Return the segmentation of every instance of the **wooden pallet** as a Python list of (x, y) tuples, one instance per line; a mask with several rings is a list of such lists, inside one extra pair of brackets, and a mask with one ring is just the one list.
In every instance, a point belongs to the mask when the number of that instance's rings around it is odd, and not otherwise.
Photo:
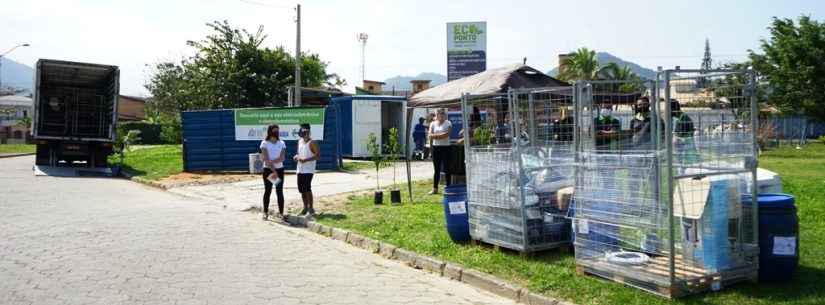
[(678, 298), (687, 295), (721, 289), (732, 284), (743, 281), (756, 281), (756, 269), (750, 268), (743, 268), (738, 270), (721, 273), (712, 273), (700, 268), (686, 264), (681, 256), (677, 256), (675, 269), (676, 277), (676, 283), (670, 284), (670, 266), (668, 257), (653, 257), (647, 264), (633, 266), (619, 265), (610, 263), (603, 259), (595, 259), (577, 260), (576, 273), (582, 275), (589, 274), (641, 289), (668, 298)]
[(487, 246), (491, 247), (496, 251), (513, 251), (519, 253), (523, 257), (532, 257), (536, 253), (542, 251), (553, 249), (558, 249), (564, 253), (570, 253), (573, 251), (572, 245), (568, 242), (561, 242), (557, 245), (550, 247), (533, 250), (512, 249), (511, 247), (496, 244), (479, 239), (471, 239), (471, 244), (477, 246)]

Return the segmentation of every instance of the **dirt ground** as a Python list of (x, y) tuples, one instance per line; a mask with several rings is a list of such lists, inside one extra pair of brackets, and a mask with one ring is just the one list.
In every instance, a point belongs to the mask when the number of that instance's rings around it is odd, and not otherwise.
[(237, 173), (221, 173), (199, 172), (194, 173), (190, 172), (184, 172), (167, 177), (160, 180), (158, 182), (164, 185), (172, 187), (199, 185), (205, 185), (226, 183), (230, 183), (249, 180), (260, 179), (259, 174)]

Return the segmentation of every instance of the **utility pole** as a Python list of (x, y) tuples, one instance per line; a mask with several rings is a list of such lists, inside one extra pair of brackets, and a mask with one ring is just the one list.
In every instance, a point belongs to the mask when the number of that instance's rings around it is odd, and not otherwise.
[(296, 21), (296, 47), (295, 62), (296, 60), (295, 69), (295, 86), (293, 92), (293, 106), (301, 106), (301, 62), (301, 5), (297, 3), (296, 10), (297, 14)]

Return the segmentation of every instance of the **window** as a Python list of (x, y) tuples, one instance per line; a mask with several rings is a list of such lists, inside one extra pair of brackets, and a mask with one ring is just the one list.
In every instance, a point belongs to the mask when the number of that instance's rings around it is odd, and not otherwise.
[(23, 138), (23, 134), (20, 130), (16, 130), (15, 132), (14, 130), (14, 137), (12, 138), (17, 139), (21, 139)]
[(27, 110), (23, 110), (23, 117), (28, 117), (28, 112)]

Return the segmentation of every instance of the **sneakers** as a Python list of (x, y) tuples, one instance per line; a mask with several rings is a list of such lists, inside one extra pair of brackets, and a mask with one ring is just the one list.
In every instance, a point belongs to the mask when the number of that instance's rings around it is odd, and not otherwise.
[(264, 213), (262, 213), (262, 220), (266, 221), (267, 219), (268, 221), (268, 214)]
[(307, 214), (310, 211), (306, 208), (304, 208), (304, 210), (303, 208), (299, 214), (299, 216), (303, 216)]
[(316, 213), (314, 209), (315, 208), (311, 208), (308, 210), (308, 214), (306, 215), (311, 216), (317, 215), (316, 214)]
[(427, 194), (430, 195), (434, 195), (439, 194), (438, 190), (435, 189), (431, 191)]

